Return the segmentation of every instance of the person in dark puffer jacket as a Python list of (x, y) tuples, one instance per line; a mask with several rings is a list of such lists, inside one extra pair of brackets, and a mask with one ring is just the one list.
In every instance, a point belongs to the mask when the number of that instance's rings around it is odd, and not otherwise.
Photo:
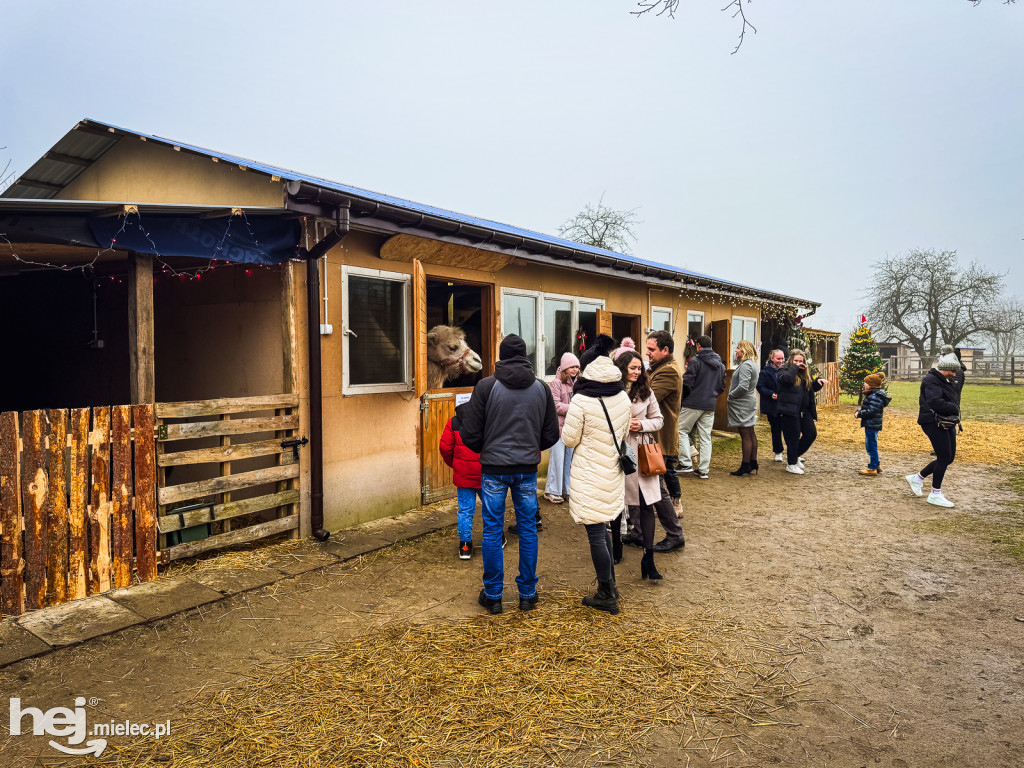
[(440, 453), (445, 463), (453, 469), (453, 481), (457, 489), (458, 507), (457, 525), (459, 540), (458, 558), (465, 560), (470, 559), (472, 554), (472, 530), (477, 498), (481, 493), (481, 471), (480, 455), (466, 447), (459, 432), (461, 414), (466, 407), (465, 403), (455, 407), (455, 414), (446, 425), (439, 442)]
[(961, 364), (953, 352), (939, 357), (935, 365), (922, 380), (919, 399), (918, 423), (932, 445), (936, 458), (918, 473), (905, 476), (914, 494), (919, 497), (923, 495), (923, 482), (928, 476), (932, 476), (932, 487), (927, 502), (937, 506), (951, 508), (955, 504), (946, 498), (941, 489), (946, 469), (955, 460), (956, 446), (956, 436), (959, 425), (960, 411), (957, 394), (953, 383), (961, 369)]
[(869, 459), (868, 467), (859, 471), (860, 475), (873, 476), (881, 473), (880, 462), (878, 451), (878, 433), (882, 430), (884, 408), (891, 402), (891, 398), (882, 388), (885, 374), (877, 373), (866, 376), (864, 380), (864, 390), (865, 394), (860, 407), (854, 415), (861, 420), (861, 426), (865, 431), (865, 444)]
[(815, 395), (828, 381), (822, 378), (812, 379), (803, 350), (791, 349), (787, 364), (779, 369), (777, 378), (779, 387), (777, 405), (777, 411), (780, 415), (783, 435), (787, 450), (787, 472), (804, 475), (803, 456), (815, 441), (817, 435), (815, 424), (817, 417)]

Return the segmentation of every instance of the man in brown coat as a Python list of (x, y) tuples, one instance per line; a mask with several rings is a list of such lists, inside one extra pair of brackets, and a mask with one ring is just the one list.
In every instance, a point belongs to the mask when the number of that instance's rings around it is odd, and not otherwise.
[(678, 438), (677, 425), (682, 393), (682, 373), (672, 354), (674, 347), (674, 338), (666, 331), (657, 331), (650, 334), (646, 342), (647, 354), (651, 364), (648, 373), (650, 386), (655, 395), (665, 423), (657, 435), (666, 465), (666, 473), (663, 477), (672, 505), (666, 500), (652, 504), (666, 533), (666, 537), (654, 547), (658, 551), (672, 551), (685, 545), (683, 532), (678, 520), (682, 513), (681, 490), (675, 471), (678, 455)]

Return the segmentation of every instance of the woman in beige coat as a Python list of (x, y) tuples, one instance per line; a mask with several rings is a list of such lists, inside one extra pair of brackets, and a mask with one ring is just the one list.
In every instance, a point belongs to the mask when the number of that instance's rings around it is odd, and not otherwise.
[[(618, 352), (614, 362), (621, 372), (623, 386), (630, 398), (630, 424), (627, 441), (636, 451), (642, 435), (645, 442), (657, 442), (657, 434), (665, 422), (655, 395), (651, 389), (641, 356), (637, 352), (628, 350)], [(654, 564), (654, 549), (655, 511), (653, 506), (662, 496), (660, 475), (645, 477), (638, 472), (625, 477), (625, 501), (629, 508), (630, 519), (639, 523), (644, 551), (641, 567), (642, 579), (662, 580)], [(612, 550), (617, 560), (621, 555), (621, 543)], [(614, 540), (618, 525), (617, 520), (612, 527)]]
[(602, 334), (581, 357), (581, 371), (564, 423), (561, 440), (574, 451), (570, 477), (572, 492), (569, 502), (569, 511), (574, 521), (585, 526), (598, 584), (597, 595), (584, 597), (583, 604), (614, 615), (619, 612), (607, 523), (620, 515), (625, 505), (625, 476), (620, 468), (616, 443), (625, 439), (630, 423), (630, 402), (621, 385), (621, 372), (608, 356), (615, 345), (611, 338)]

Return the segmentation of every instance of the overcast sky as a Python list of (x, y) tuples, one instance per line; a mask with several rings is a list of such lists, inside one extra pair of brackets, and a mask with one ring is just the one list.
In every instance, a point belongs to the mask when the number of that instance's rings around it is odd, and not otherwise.
[(1007, 275), (1009, 292), (1024, 297), (1024, 5), (948, 0), (757, 2), (747, 12), (759, 31), (731, 56), (740, 26), (720, 9), (725, 0), (684, 0), (675, 19), (630, 16), (633, 0), (579, 0), (324, 2), (1, 2), (3, 23), (0, 162), (21, 173), (80, 119), (85, 117), (548, 233), (590, 200), (639, 211), (635, 256), (692, 268), (722, 278), (823, 302), (813, 326), (847, 332), (864, 307), (860, 294), (874, 259), (914, 248), (949, 249)]

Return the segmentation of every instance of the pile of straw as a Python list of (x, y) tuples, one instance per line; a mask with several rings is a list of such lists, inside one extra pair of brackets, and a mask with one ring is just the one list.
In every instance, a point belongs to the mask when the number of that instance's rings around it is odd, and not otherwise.
[[(523, 766), (641, 764), (653, 730), (672, 727), (681, 747), (723, 757), (740, 748), (744, 727), (790, 725), (775, 713), (790, 703), (801, 686), (789, 669), (801, 651), (795, 642), (762, 625), (742, 622), (706, 607), (685, 618), (671, 621), (627, 600), (616, 618), (580, 606), (578, 592), (544, 592), (537, 611), (421, 624), (385, 624), (364, 635), (314, 653), (256, 669), (244, 684), (218, 693), (174, 719), (171, 737), (111, 747), (101, 760), (106, 765), (193, 767), (220, 766)], [(707, 738), (708, 728), (718, 730), (717, 738)], [(723, 736), (723, 727), (740, 731)]]
[[(980, 421), (966, 421), (957, 437), (957, 463), (976, 463), (996, 465), (1007, 464), (1024, 464), (1024, 426)], [(860, 421), (852, 416), (856, 408), (851, 406), (820, 407), (817, 425), (819, 443), (864, 448), (864, 430), (860, 428)], [(925, 454), (931, 451), (931, 446), (914, 417), (891, 415), (887, 413), (884, 418), (883, 428), (879, 435), (879, 449), (883, 454), (887, 452)]]

